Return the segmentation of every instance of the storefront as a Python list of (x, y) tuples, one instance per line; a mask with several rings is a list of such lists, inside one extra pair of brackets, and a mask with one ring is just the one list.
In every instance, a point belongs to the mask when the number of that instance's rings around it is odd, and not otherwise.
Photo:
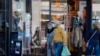
[[(0, 45), (0, 56), (7, 56), (9, 53), (8, 54), (9, 50), (9, 40), (10, 42), (9, 33), (9, 29), (10, 25), (9, 24), (11, 17), (11, 1), (9, 0), (0, 0), (0, 42), (1, 40)], [(8, 3), (7, 4), (7, 2), (8, 2)]]
[[(31, 8), (32, 10), (31, 1), (32, 0), (12, 0), (12, 16), (11, 29), (12, 34), (13, 33), (17, 32), (15, 33), (19, 36), (16, 37), (18, 41), (21, 41), (22, 42), (21, 49), (22, 50), (18, 50), (20, 51), (19, 54), (21, 52), (21, 55), (26, 54), (27, 54), (27, 50), (29, 54), (30, 52), (30, 44), (32, 36), (32, 32), (31, 34), (32, 30), (31, 32), (32, 22), (32, 18), (31, 13), (32, 15), (31, 11), (32, 13)], [(16, 55), (17, 53), (18, 55), (18, 51), (15, 51), (17, 52)]]
[[(80, 18), (84, 21), (84, 19), (82, 19), (84, 17), (83, 13), (84, 7), (87, 7), (86, 12), (87, 12), (87, 16), (86, 17), (88, 18), (86, 24), (86, 31), (87, 31), (92, 28), (91, 27), (92, 23), (97, 20), (98, 21), (100, 22), (100, 15), (99, 10), (94, 9), (94, 7), (96, 7), (100, 5), (98, 4), (93, 3), (93, 5), (92, 4), (92, 1), (80, 0), (82, 1), (77, 0), (73, 1), (73, 0), (55, 0), (11, 0), (0, 0), (0, 31), (0, 36), (2, 37), (6, 37), (2, 40), (4, 40), (4, 42), (0, 42), (3, 45), (0, 45), (0, 53), (3, 52), (3, 54), (7, 55), (10, 54), (12, 55), (10, 51), (14, 52), (15, 54), (19, 54), (23, 55), (24, 54), (31, 53), (31, 48), (32, 48), (36, 51), (37, 51), (36, 48), (44, 49), (46, 49), (46, 47), (44, 48), (45, 44), (47, 40), (46, 39), (46, 34), (47, 24), (49, 21), (53, 21), (58, 20), (62, 21), (63, 28), (64, 28), (67, 34), (68, 40), (68, 46), (71, 52), (72, 51), (75, 49), (69, 44), (71, 44), (70, 42), (73, 29), (73, 19), (75, 19), (75, 17)], [(92, 6), (93, 6), (93, 16), (92, 15)], [(30, 45), (31, 44), (34, 46), (30, 47)], [(16, 51), (16, 48), (18, 48), (18, 51)], [(17, 47), (12, 47), (15, 45)], [(6, 47), (4, 49), (4, 46), (8, 46)], [(1, 37), (0, 41), (2, 39)], [(86, 52), (86, 50), (83, 51)], [(35, 37), (33, 36), (36, 35)], [(6, 51), (7, 49), (8, 51)]]

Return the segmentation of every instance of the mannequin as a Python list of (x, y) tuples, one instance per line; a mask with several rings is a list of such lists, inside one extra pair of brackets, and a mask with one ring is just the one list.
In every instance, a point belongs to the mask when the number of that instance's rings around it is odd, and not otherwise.
[[(78, 16), (74, 16), (73, 21), (73, 29), (72, 33), (71, 42), (74, 48), (77, 53), (76, 54), (77, 56), (81, 56), (82, 50), (82, 30), (81, 32), (82, 21), (80, 17)], [(78, 53), (79, 52), (81, 53)]]
[(26, 13), (25, 20), (25, 40), (24, 45), (26, 46), (23, 46), (27, 49), (27, 53), (31, 53), (30, 46), (31, 39), (30, 26), (30, 21), (31, 17), (30, 13)]
[(22, 10), (18, 9), (14, 12), (14, 15), (12, 19), (12, 25), (13, 23), (12, 27), (12, 31), (16, 32), (20, 31), (17, 29), (19, 29), (18, 25), (21, 18), (21, 11)]

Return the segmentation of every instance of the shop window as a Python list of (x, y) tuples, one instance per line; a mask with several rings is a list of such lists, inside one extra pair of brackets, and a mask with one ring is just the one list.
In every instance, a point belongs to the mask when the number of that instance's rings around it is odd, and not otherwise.
[[(9, 38), (8, 35), (7, 31), (9, 27), (9, 17), (11, 17), (9, 16), (9, 9), (8, 9), (9, 8), (9, 5), (8, 4), (10, 3), (8, 2), (9, 0), (0, 0), (0, 56), (6, 56), (7, 53), (7, 48), (8, 47), (7, 44), (9, 43), (7, 42), (7, 38)], [(6, 3), (7, 1), (8, 3)], [(7, 46), (7, 47), (6, 46)]]
[(16, 0), (14, 1), (18, 1), (20, 0)]

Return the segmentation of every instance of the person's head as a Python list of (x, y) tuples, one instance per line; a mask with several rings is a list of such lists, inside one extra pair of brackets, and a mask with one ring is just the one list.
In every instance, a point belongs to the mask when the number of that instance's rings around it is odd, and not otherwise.
[(95, 22), (93, 25), (93, 28), (98, 29), (100, 29), (99, 24), (99, 22)]
[(87, 7), (84, 7), (83, 10), (83, 17), (86, 17), (87, 15)]
[(47, 29), (52, 29), (53, 25), (52, 27), (52, 22), (49, 22), (47, 26), (49, 28)]
[(22, 9), (18, 9), (14, 12), (15, 16), (20, 16), (22, 11), (20, 10)]
[(57, 20), (53, 22), (53, 27), (56, 27), (61, 24), (61, 21)]
[(82, 20), (83, 25), (86, 24), (87, 18), (87, 7), (84, 7), (82, 13), (83, 17), (82, 15), (83, 19), (82, 17), (83, 22)]
[(18, 12), (16, 11), (14, 12), (15, 16), (18, 16)]

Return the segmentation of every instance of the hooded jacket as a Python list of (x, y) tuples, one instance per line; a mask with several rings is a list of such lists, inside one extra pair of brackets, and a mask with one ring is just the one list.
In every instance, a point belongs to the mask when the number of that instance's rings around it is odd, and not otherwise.
[(67, 42), (67, 38), (64, 30), (59, 24), (55, 29), (54, 31), (54, 35), (53, 42), (57, 43), (55, 42), (61, 42), (66, 43)]

